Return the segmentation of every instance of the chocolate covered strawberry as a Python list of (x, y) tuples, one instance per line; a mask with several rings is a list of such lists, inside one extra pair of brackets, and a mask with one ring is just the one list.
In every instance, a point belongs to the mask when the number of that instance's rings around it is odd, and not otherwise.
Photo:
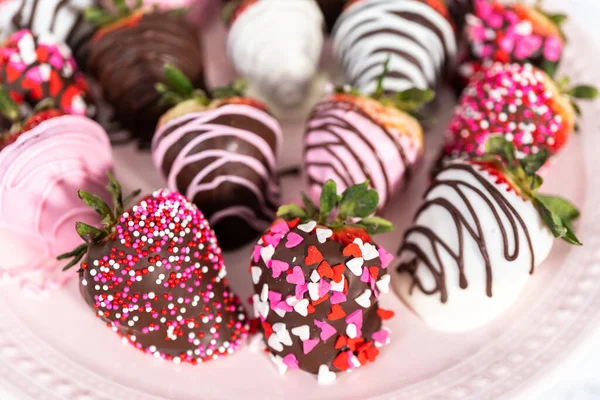
[(208, 222), (197, 208), (179, 193), (161, 189), (145, 197), (127, 211), (123, 206), (139, 193), (123, 198), (120, 186), (111, 175), (108, 189), (113, 197), (114, 209), (110, 207), (98, 197), (80, 190), (79, 195), (83, 202), (93, 208), (102, 218), (102, 227), (98, 228), (82, 223), (77, 224), (77, 232), (85, 242), (71, 253), (63, 255), (61, 259), (73, 258), (66, 269), (82, 261), (79, 273), (81, 294), (100, 319), (131, 344), (146, 353), (175, 362), (188, 362), (194, 364), (215, 359), (232, 353), (240, 346), (248, 331), (244, 311), (238, 299), (229, 289), (221, 250)]
[(169, 65), (165, 69), (167, 84), (157, 85), (164, 100), (173, 106), (161, 119), (152, 143), (152, 152), (155, 165), (172, 190), (181, 191), (203, 211), (214, 229), (224, 249), (232, 249), (254, 240), (266, 229), (276, 216), (280, 192), (276, 172), (277, 157), (282, 143), (282, 132), (278, 121), (270, 114), (262, 103), (244, 95), (238, 82), (229, 87), (215, 89), (209, 98), (201, 91), (195, 89), (192, 83), (180, 71)]
[[(265, 233), (254, 248), (250, 268), (254, 289), (253, 304), (256, 316), (260, 321), (266, 344), (281, 373), (287, 370), (301, 369), (318, 375), (319, 383), (326, 384), (335, 380), (336, 372), (351, 371), (375, 360), (379, 353), (379, 347), (389, 342), (389, 331), (381, 325), (384, 320), (392, 317), (393, 313), (379, 308), (378, 301), (381, 294), (388, 292), (390, 279), (387, 268), (392, 256), (371, 239), (371, 235), (393, 230), (391, 223), (379, 217), (369, 217), (378, 207), (378, 196), (376, 191), (368, 188), (368, 182), (350, 187), (341, 195), (337, 195), (335, 181), (328, 181), (323, 187), (319, 208), (304, 195), (304, 208), (294, 204), (281, 207), (278, 213), (279, 217)], [(332, 210), (337, 210), (337, 215), (332, 215)]]
[(479, 156), (484, 153), (486, 141), (493, 135), (502, 135), (515, 146), (519, 158), (545, 150), (551, 156), (560, 151), (566, 144), (576, 125), (576, 117), (581, 113), (575, 99), (591, 99), (597, 97), (597, 89), (587, 86), (569, 87), (569, 80), (565, 78), (556, 83), (541, 70), (531, 65), (493, 63), (475, 75), (469, 85), (462, 94), (450, 125), (443, 153), (443, 159)]
[(521, 64), (530, 63), (542, 69), (553, 77), (561, 59), (566, 39), (560, 26), (566, 19), (565, 14), (550, 14), (543, 10), (539, 5), (531, 6), (521, 3), (505, 4), (498, 1), (476, 0), (473, 14), (468, 16), (465, 32), (465, 39), (467, 43), (467, 51), (459, 68), (459, 75), (465, 86), (476, 71), (481, 69), (484, 63), (494, 61), (506, 63), (517, 63)]
[(144, 148), (149, 145), (160, 117), (168, 110), (168, 106), (162, 103), (160, 96), (155, 90), (155, 84), (163, 80), (163, 68), (166, 63), (170, 63), (178, 67), (193, 81), (195, 86), (202, 87), (204, 83), (204, 66), (201, 42), (195, 29), (187, 21), (185, 15), (177, 11), (161, 11), (155, 8), (128, 8), (125, 3), (116, 1), (119, 13), (114, 17), (99, 9), (93, 9), (87, 14), (101, 27), (90, 42), (89, 70), (99, 82), (105, 99), (114, 109), (116, 118)]
[(399, 256), (395, 286), (402, 299), (427, 323), (434, 328), (445, 331), (465, 331), (479, 327), (498, 316), (515, 303), (530, 277), (549, 255), (556, 237), (576, 246), (581, 244), (573, 231), (572, 224), (579, 216), (577, 209), (565, 199), (543, 195), (537, 191), (544, 181), (535, 173), (545, 162), (544, 154), (539, 153), (517, 160), (514, 146), (499, 135), (488, 139), (486, 156), (473, 160), (456, 160), (446, 165), (439, 173), (426, 193), (412, 226), (405, 234)]
[(33, 108), (44, 99), (52, 99), (58, 108), (67, 114), (86, 115), (88, 108), (86, 101), (88, 90), (87, 83), (83, 75), (79, 70), (68, 46), (58, 41), (51, 34), (34, 35), (30, 30), (22, 30), (12, 35), (0, 50), (0, 82), (13, 100), (19, 104), (26, 103)]
[(322, 185), (329, 179), (333, 179), (342, 190), (367, 179), (378, 192), (382, 208), (393, 195), (399, 191), (410, 176), (423, 155), (424, 148), (422, 127), (412, 115), (435, 97), (431, 90), (410, 89), (392, 96), (383, 95), (383, 81), (388, 68), (384, 65), (384, 74), (380, 77), (378, 88), (372, 96), (366, 96), (355, 90), (340, 90), (317, 105), (306, 123), (304, 158), (304, 174), (308, 182), (310, 197), (317, 201)]

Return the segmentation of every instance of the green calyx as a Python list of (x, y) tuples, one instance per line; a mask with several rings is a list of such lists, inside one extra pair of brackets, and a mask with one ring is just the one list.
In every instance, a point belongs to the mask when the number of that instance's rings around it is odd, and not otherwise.
[(99, 27), (106, 27), (122, 19), (129, 17), (143, 6), (143, 0), (136, 0), (134, 7), (128, 7), (126, 0), (113, 0), (113, 3), (116, 13), (112, 13), (101, 7), (90, 7), (86, 9), (84, 15), (86, 20)]
[(588, 85), (571, 86), (571, 81), (568, 76), (564, 76), (556, 82), (557, 87), (560, 93), (568, 97), (571, 104), (577, 116), (581, 116), (582, 114), (581, 108), (578, 103), (578, 100), (595, 100), (598, 96), (598, 90), (596, 87)]
[(221, 16), (222, 20), (227, 27), (230, 24), (235, 14), (239, 7), (243, 4), (245, 0), (231, 0), (224, 5), (222, 9)]
[[(370, 97), (380, 102), (385, 106), (392, 107), (404, 112), (412, 116), (421, 121), (426, 120), (424, 116), (419, 113), (420, 110), (435, 99), (436, 95), (434, 91), (430, 89), (423, 89), (413, 88), (402, 91), (393, 95), (386, 95), (384, 88), (384, 81), (389, 72), (389, 64), (390, 60), (389, 56), (383, 64), (383, 72), (379, 77), (377, 83), (377, 87), (375, 91)], [(338, 93), (347, 93), (358, 96), (363, 96), (359, 91), (353, 88), (349, 90), (342, 89), (337, 90)]]
[(102, 229), (80, 222), (76, 222), (76, 231), (85, 243), (81, 245), (71, 252), (61, 255), (56, 259), (61, 260), (72, 259), (63, 269), (64, 272), (80, 262), (88, 251), (88, 244), (101, 242), (114, 233), (114, 229), (125, 210), (125, 206), (140, 194), (141, 190), (136, 190), (124, 199), (120, 183), (115, 178), (109, 170), (107, 174), (109, 181), (107, 189), (112, 198), (113, 207), (112, 208), (99, 197), (93, 194), (80, 190), (78, 194), (83, 203), (92, 208), (102, 219), (101, 221)]
[(543, 0), (537, 0), (534, 6), (534, 10), (548, 19), (557, 29), (563, 41), (566, 43), (567, 37), (564, 32), (563, 28), (563, 24), (568, 20), (568, 15), (561, 13), (550, 13), (545, 10), (543, 6)]
[(180, 70), (176, 67), (168, 63), (164, 67), (164, 81), (155, 85), (156, 90), (160, 94), (162, 103), (171, 106), (175, 106), (185, 101), (194, 100), (203, 106), (208, 106), (212, 99), (221, 99), (244, 96), (247, 84), (245, 80), (238, 80), (234, 81), (228, 86), (214, 89), (209, 95), (203, 90), (195, 88), (191, 80)]
[(20, 122), (20, 114), (19, 109), (17, 105), (6, 91), (1, 85), (0, 87), (0, 112), (3, 116), (14, 124)]
[[(337, 186), (334, 180), (329, 180), (323, 185), (319, 206), (315, 205), (306, 194), (302, 193), (303, 207), (296, 204), (283, 205), (279, 209), (277, 215), (287, 220), (298, 218), (303, 222), (315, 221), (319, 224), (337, 230), (347, 227), (354, 227), (363, 229), (370, 235), (393, 231), (394, 227), (391, 222), (380, 217), (372, 216), (377, 209), (379, 202), (379, 196), (376, 190), (369, 189), (369, 181), (349, 187), (341, 195), (337, 195)], [(333, 214), (334, 210), (337, 210), (337, 214)]]
[(504, 173), (508, 180), (519, 189), (520, 195), (530, 200), (534, 205), (545, 223), (556, 238), (560, 238), (570, 244), (577, 245), (582, 245), (573, 230), (572, 223), (581, 215), (576, 207), (570, 202), (564, 198), (539, 194), (538, 190), (543, 183), (543, 179), (537, 173), (546, 162), (549, 156), (548, 150), (542, 149), (537, 153), (518, 159), (516, 155), (516, 151), (512, 143), (508, 141), (502, 136), (491, 136), (486, 143), (486, 154), (477, 161), (495, 164), (496, 168)]
[(6, 137), (21, 131), (28, 119), (38, 113), (49, 109), (56, 108), (56, 104), (55, 99), (47, 98), (39, 102), (33, 109), (31, 115), (27, 116), (22, 116), (18, 106), (3, 87), (0, 84), (0, 114), (12, 123), (11, 128), (6, 132), (0, 132), (0, 137)]

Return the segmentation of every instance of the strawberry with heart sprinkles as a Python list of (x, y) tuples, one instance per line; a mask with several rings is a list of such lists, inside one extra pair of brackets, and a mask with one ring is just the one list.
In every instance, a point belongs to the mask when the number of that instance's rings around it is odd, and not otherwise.
[(135, 193), (124, 200), (119, 183), (110, 175), (109, 191), (113, 196), (114, 209), (95, 196), (81, 190), (79, 194), (84, 203), (94, 208), (102, 218), (103, 225), (101, 229), (81, 223), (77, 223), (77, 232), (85, 242), (71, 253), (63, 255), (60, 259), (71, 259), (65, 270), (75, 265), (86, 256), (79, 271), (81, 293), (87, 303), (106, 324), (127, 342), (144, 352), (176, 363), (185, 362), (195, 364), (219, 358), (234, 352), (246, 338), (248, 329), (245, 313), (238, 298), (229, 288), (222, 254), (216, 238), (203, 214), (181, 194), (165, 190), (159, 190), (144, 198), (127, 211), (122, 206), (138, 194)]
[[(262, 331), (273, 361), (282, 375), (288, 370), (300, 369), (317, 375), (320, 384), (333, 383), (338, 372), (352, 371), (375, 360), (379, 354), (379, 348), (389, 343), (390, 330), (382, 326), (383, 320), (391, 318), (394, 312), (379, 309), (378, 300), (381, 295), (388, 292), (390, 280), (387, 268), (392, 259), (391, 255), (371, 239), (372, 234), (394, 230), (392, 224), (380, 217), (370, 216), (377, 209), (379, 197), (376, 191), (368, 188), (368, 182), (352, 186), (338, 197), (335, 181), (329, 180), (323, 187), (319, 208), (307, 196), (303, 194), (304, 208), (294, 204), (283, 206), (278, 210), (279, 217), (265, 233), (254, 248), (250, 268), (255, 291), (252, 300), (256, 317), (260, 319)], [(335, 217), (329, 216), (336, 207), (338, 211)]]

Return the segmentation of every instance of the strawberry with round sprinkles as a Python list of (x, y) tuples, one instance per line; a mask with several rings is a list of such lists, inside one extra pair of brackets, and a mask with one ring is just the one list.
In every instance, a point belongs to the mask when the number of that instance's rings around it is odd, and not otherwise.
[(58, 41), (51, 34), (34, 35), (30, 30), (22, 30), (12, 34), (0, 51), (0, 82), (13, 100), (19, 104), (26, 103), (33, 107), (45, 99), (52, 99), (58, 108), (68, 114), (83, 115), (91, 111), (86, 101), (88, 94), (88, 87), (84, 75), (80, 72), (68, 46)]
[(368, 180), (379, 193), (381, 207), (388, 203), (389, 199), (401, 189), (412, 174), (421, 160), (424, 152), (423, 130), (417, 119), (419, 109), (434, 99), (435, 94), (432, 90), (409, 89), (394, 95), (385, 95), (383, 85), (388, 68), (389, 59), (384, 64), (384, 72), (380, 77), (376, 91), (369, 97), (353, 89), (343, 88), (317, 105), (306, 123), (304, 155), (304, 175), (308, 184), (310, 197), (317, 201), (321, 186), (329, 179), (333, 179), (342, 190), (355, 184)]
[(65, 269), (72, 267), (83, 259), (79, 273), (82, 296), (98, 317), (127, 342), (144, 352), (176, 363), (187, 362), (194, 364), (219, 358), (232, 353), (241, 345), (248, 331), (245, 313), (238, 299), (228, 286), (225, 266), (217, 240), (207, 221), (199, 210), (181, 194), (165, 190), (159, 190), (145, 197), (126, 212), (123, 205), (139, 193), (124, 198), (119, 183), (111, 175), (108, 189), (113, 198), (114, 209), (94, 195), (80, 190), (79, 195), (85, 204), (91, 206), (102, 218), (102, 227), (98, 228), (82, 223), (77, 224), (77, 232), (85, 242), (71, 253), (63, 255), (58, 259), (72, 259)]
[[(304, 194), (304, 208), (294, 204), (283, 206), (278, 211), (279, 217), (265, 233), (254, 248), (251, 258), (250, 271), (255, 291), (252, 300), (256, 317), (260, 319), (264, 339), (273, 360), (281, 373), (291, 370), (300, 369), (317, 375), (319, 383), (326, 384), (335, 380), (335, 373), (353, 370), (375, 360), (379, 353), (379, 348), (389, 342), (389, 332), (382, 324), (383, 320), (391, 318), (394, 313), (379, 308), (378, 301), (381, 295), (388, 292), (390, 277), (386, 270), (393, 257), (371, 239), (371, 235), (393, 230), (392, 224), (384, 219), (370, 215), (377, 209), (379, 197), (376, 191), (368, 188), (368, 182), (349, 187), (343, 194), (338, 196), (335, 181), (327, 181), (323, 187), (319, 208)], [(337, 208), (337, 216), (330, 215)]]
[(486, 154), (480, 158), (468, 160), (455, 160), (442, 168), (425, 194), (412, 226), (406, 231), (398, 257), (394, 284), (402, 300), (432, 328), (443, 331), (462, 332), (480, 327), (500, 315), (516, 302), (527, 283), (549, 255), (557, 237), (572, 245), (582, 245), (573, 230), (573, 223), (579, 216), (579, 212), (568, 200), (539, 193), (544, 180), (536, 173), (545, 162), (545, 151), (517, 160), (515, 147), (502, 136), (493, 136), (486, 143)]
[(576, 99), (595, 99), (598, 93), (595, 88), (588, 86), (570, 87), (569, 78), (564, 78), (555, 83), (550, 77), (541, 70), (531, 65), (492, 63), (475, 75), (468, 87), (464, 90), (450, 124), (442, 157), (444, 160), (456, 158), (466, 158), (482, 155), (485, 151), (485, 145), (490, 136), (500, 134), (515, 146), (519, 158), (545, 150), (551, 156), (559, 152), (566, 144), (576, 125), (576, 119), (581, 112)]
[(467, 50), (459, 67), (459, 76), (464, 86), (473, 75), (487, 62), (517, 63), (521, 64), (530, 63), (544, 70), (549, 76), (553, 77), (561, 61), (566, 40), (561, 26), (567, 18), (565, 14), (551, 14), (542, 9), (540, 0), (534, 7), (520, 2), (512, 4), (505, 4), (495, 0), (477, 0), (474, 5), (474, 12), (467, 17), (467, 24), (465, 30), (465, 40), (467, 44)]

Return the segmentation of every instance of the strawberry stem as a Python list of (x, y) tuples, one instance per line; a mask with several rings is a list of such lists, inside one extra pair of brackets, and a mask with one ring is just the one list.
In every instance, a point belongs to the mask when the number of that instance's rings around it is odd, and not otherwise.
[(122, 19), (129, 17), (143, 7), (143, 0), (137, 0), (133, 7), (128, 7), (126, 0), (113, 0), (113, 5), (117, 13), (112, 13), (100, 7), (90, 7), (85, 10), (84, 15), (85, 19), (90, 22), (99, 27), (106, 27)]
[(63, 254), (57, 257), (58, 260), (72, 259), (64, 268), (64, 272), (80, 262), (87, 252), (89, 244), (98, 243), (105, 239), (113, 233), (114, 229), (123, 213), (125, 205), (139, 195), (140, 190), (135, 191), (123, 200), (122, 187), (111, 172), (107, 171), (109, 182), (107, 186), (107, 191), (111, 194), (113, 205), (113, 209), (98, 196), (81, 190), (77, 193), (83, 203), (92, 208), (102, 219), (102, 229), (80, 222), (76, 222), (76, 231), (85, 243), (79, 246), (74, 250), (68, 253)]
[[(387, 232), (394, 230), (392, 223), (382, 218), (371, 216), (378, 209), (379, 197), (377, 191), (369, 188), (369, 181), (349, 187), (341, 195), (337, 195), (337, 186), (334, 180), (328, 180), (323, 186), (321, 194), (319, 208), (303, 193), (304, 208), (295, 204), (291, 204), (280, 207), (278, 211), (278, 216), (287, 220), (298, 218), (303, 222), (316, 221), (321, 225), (337, 230), (347, 227), (354, 227), (363, 229), (370, 235)], [(331, 214), (337, 208), (337, 215)]]
[(6, 118), (13, 123), (17, 123), (20, 122), (20, 115), (19, 110), (17, 105), (2, 86), (0, 86), (0, 113)]

